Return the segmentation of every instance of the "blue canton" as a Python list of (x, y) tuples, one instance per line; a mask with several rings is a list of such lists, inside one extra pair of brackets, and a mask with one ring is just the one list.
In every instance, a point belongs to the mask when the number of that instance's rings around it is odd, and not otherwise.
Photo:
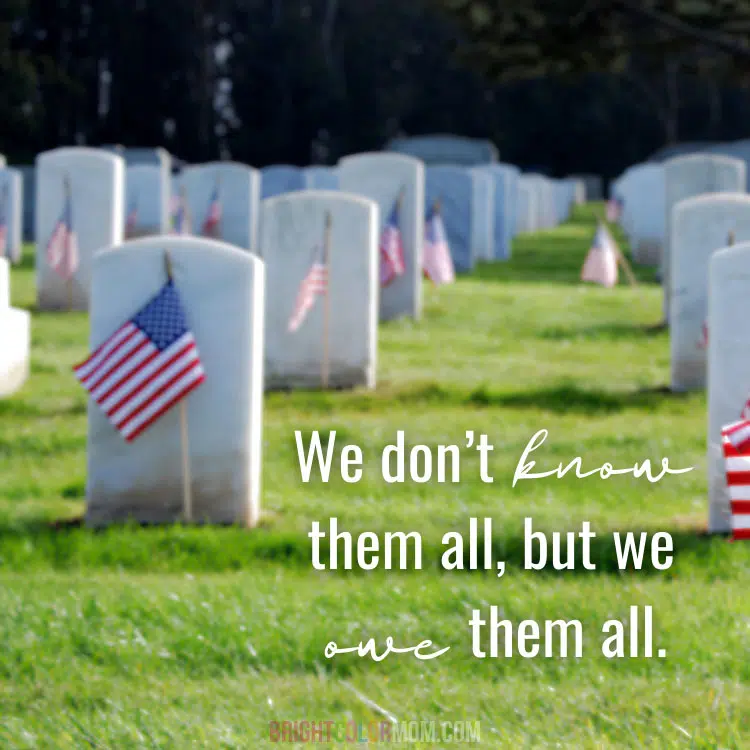
[(162, 289), (145, 307), (140, 310), (132, 320), (133, 324), (140, 328), (160, 351), (163, 351), (188, 332), (187, 320), (177, 290), (171, 280)]

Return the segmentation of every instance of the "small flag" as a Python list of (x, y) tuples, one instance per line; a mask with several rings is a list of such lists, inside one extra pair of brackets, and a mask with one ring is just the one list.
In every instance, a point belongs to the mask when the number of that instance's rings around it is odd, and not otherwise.
[(398, 277), (403, 275), (406, 271), (402, 238), (400, 227), (400, 199), (396, 199), (380, 238), (380, 279), (381, 287), (387, 287)]
[(621, 218), (624, 207), (624, 201), (620, 196), (615, 195), (607, 201), (606, 208), (606, 218), (608, 222), (613, 223), (618, 222)]
[(64, 187), (64, 206), (60, 217), (54, 229), (47, 245), (46, 252), (47, 260), (50, 266), (61, 278), (68, 280), (72, 278), (77, 270), (79, 258), (77, 239), (72, 223), (72, 201), (70, 185), (66, 179)]
[(737, 540), (750, 540), (750, 420), (744, 419), (722, 428), (722, 446), (725, 459), (727, 484), (730, 500), (732, 539)]
[(696, 346), (700, 350), (707, 350), (709, 342), (709, 337), (707, 323), (704, 322), (702, 326), (701, 338)]
[(8, 194), (8, 185), (4, 183), (0, 197), (0, 257), (4, 257), (8, 252)]
[(588, 281), (600, 284), (608, 288), (614, 287), (618, 279), (618, 266), (617, 249), (614, 241), (604, 225), (600, 223), (595, 234), (594, 240), (584, 263), (581, 276), (582, 281)]
[(193, 335), (188, 326), (185, 312), (174, 282), (170, 280), (150, 301), (91, 354), (87, 360), (74, 368), (75, 375), (106, 415), (109, 420), (128, 442), (132, 442), (169, 409), (205, 381), (205, 374)]
[(184, 194), (172, 197), (172, 234), (186, 235), (191, 233), (191, 226), (187, 203)]
[(136, 227), (138, 218), (137, 199), (132, 199), (126, 220), (125, 234), (128, 235), (132, 234)]
[(442, 217), (438, 205), (433, 205), (426, 219), (423, 267), (425, 275), (437, 286), (455, 281), (455, 271)]
[(319, 246), (314, 249), (312, 264), (307, 274), (301, 282), (293, 310), (288, 325), (288, 332), (296, 332), (303, 323), (317, 296), (327, 294), (328, 286), (328, 270), (323, 258), (322, 248)]
[(219, 194), (219, 187), (217, 183), (213, 191), (206, 216), (203, 225), (202, 232), (204, 236), (211, 236), (216, 230), (221, 222), (222, 210)]

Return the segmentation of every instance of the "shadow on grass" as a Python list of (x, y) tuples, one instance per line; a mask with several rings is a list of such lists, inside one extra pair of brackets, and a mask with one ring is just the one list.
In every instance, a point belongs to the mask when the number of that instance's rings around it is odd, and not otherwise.
[(0, 401), (0, 418), (6, 417), (25, 418), (51, 418), (65, 416), (81, 416), (87, 414), (87, 405), (85, 399), (63, 405), (58, 404), (47, 406), (36, 404), (29, 400), (16, 400)]
[(499, 391), (485, 385), (469, 390), (431, 382), (411, 385), (405, 388), (391, 388), (386, 384), (380, 384), (377, 391), (334, 394), (315, 392), (298, 392), (286, 395), (268, 394), (269, 403), (275, 408), (289, 407), (309, 413), (338, 413), (349, 410), (363, 412), (381, 412), (391, 409), (430, 407), (532, 409), (560, 414), (582, 414), (586, 415), (611, 414), (631, 409), (653, 412), (666, 403), (689, 399), (691, 394), (674, 392), (662, 385), (620, 392), (583, 388), (573, 383), (565, 383), (555, 386), (524, 391)]
[(638, 338), (648, 338), (657, 336), (667, 331), (667, 326), (662, 322), (655, 324), (642, 325), (622, 322), (624, 323), (608, 323), (590, 326), (583, 328), (571, 328), (553, 327), (541, 330), (538, 334), (539, 338), (552, 341), (582, 339), (605, 340), (618, 340)]
[[(252, 531), (236, 527), (190, 527), (180, 526), (141, 527), (134, 524), (112, 526), (102, 530), (87, 529), (78, 518), (52, 525), (38, 521), (0, 526), (0, 570), (26, 572), (43, 569), (92, 571), (97, 569), (168, 573), (213, 573), (253, 569), (260, 562), (277, 564), (301, 572), (311, 570), (311, 548), (306, 533), (278, 532), (268, 525)], [(641, 533), (649, 535), (644, 545), (643, 568), (637, 572), (639, 576), (679, 577), (681, 570), (688, 573), (700, 570), (702, 576), (720, 578), (737, 576), (733, 565), (746, 566), (750, 560), (750, 545), (731, 544), (723, 536), (709, 536), (699, 529), (659, 529), (634, 530), (638, 547)], [(538, 576), (626, 575), (635, 571), (632, 565), (623, 571), (619, 567), (612, 529), (594, 529), (597, 535), (590, 543), (590, 561), (595, 567), (594, 571), (583, 568), (582, 547), (577, 528), (566, 530), (575, 540), (571, 548), (577, 565), (574, 570), (553, 570), (551, 530), (545, 529), (549, 569), (533, 572)], [(515, 527), (512, 533), (497, 532), (492, 539), (493, 561), (505, 561), (507, 572), (524, 571), (526, 543)], [(422, 538), (422, 569), (400, 570), (399, 541), (395, 540), (392, 575), (409, 576), (441, 573), (441, 557), (446, 549), (440, 541), (443, 530), (433, 538)], [(650, 536), (657, 531), (667, 531), (672, 536), (674, 564), (668, 571), (657, 570), (651, 563)], [(324, 539), (320, 546), (320, 561), (326, 563), (331, 555), (328, 540)], [(329, 571), (329, 575), (350, 576), (366, 575), (366, 571)], [(454, 575), (465, 574), (496, 575), (495, 569), (488, 571), (455, 571)], [(561, 538), (563, 561), (568, 557), (568, 542), (564, 533)], [(365, 529), (341, 529), (351, 532), (355, 554), (357, 537)], [(411, 561), (415, 544), (410, 540), (408, 548)], [(465, 527), (453, 529), (449, 526), (444, 531), (456, 530), (466, 534)], [(406, 534), (419, 529), (402, 529)], [(343, 548), (339, 543), (339, 558)]]
[[(477, 265), (472, 274), (460, 277), (468, 281), (511, 283), (559, 284), (573, 286), (583, 286), (580, 276), (588, 248), (585, 244), (572, 242), (568, 239), (559, 239), (542, 235), (538, 240), (539, 250), (532, 245), (533, 236), (523, 240), (531, 247), (520, 247), (514, 250), (511, 260), (506, 262), (484, 262)], [(638, 266), (634, 266), (632, 260), (628, 259), (639, 284), (648, 285), (657, 285), (656, 276), (657, 268)], [(628, 288), (627, 278), (622, 278), (618, 288)]]

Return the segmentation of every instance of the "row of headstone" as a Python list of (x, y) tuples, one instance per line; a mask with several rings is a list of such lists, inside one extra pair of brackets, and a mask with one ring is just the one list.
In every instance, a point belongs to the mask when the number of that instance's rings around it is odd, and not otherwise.
[(582, 180), (572, 177), (561, 179), (553, 179), (541, 174), (520, 174), (518, 188), (516, 224), (516, 233), (531, 232), (552, 228), (567, 220), (573, 207), (582, 203), (587, 199), (585, 186)]
[(708, 310), (708, 265), (713, 252), (735, 241), (750, 239), (750, 197), (745, 194), (746, 176), (744, 162), (738, 159), (702, 153), (674, 157), (663, 164), (649, 163), (632, 166), (612, 187), (612, 194), (622, 199), (623, 211), (620, 221), (629, 238), (635, 259), (641, 262), (660, 263), (663, 289), (664, 315), (670, 326), (671, 386), (676, 392), (705, 388), (707, 383), (707, 355), (711, 332)]
[(9, 396), (21, 387), (28, 376), (30, 367), (30, 316), (28, 312), (10, 307), (10, 265), (5, 258), (0, 257), (0, 397)]
[[(126, 151), (132, 163), (126, 167), (125, 222), (128, 237), (168, 233), (171, 223), (171, 209), (177, 193), (184, 189), (190, 214), (199, 222), (209, 209), (212, 193), (218, 184), (233, 186), (222, 190), (221, 238), (248, 250), (256, 247), (259, 228), (258, 205), (261, 196), (271, 196), (304, 189), (335, 189), (340, 187), (339, 169), (317, 167), (304, 169), (280, 165), (258, 171), (244, 165), (225, 162), (189, 167), (173, 180), (169, 171), (170, 156), (161, 149), (131, 149)], [(525, 223), (523, 209), (529, 205), (519, 197), (519, 171), (510, 165), (492, 164), (479, 167), (433, 166), (425, 170), (425, 213), (436, 199), (441, 202), (446, 230), (457, 270), (470, 272), (476, 260), (509, 259), (512, 236), (519, 231), (531, 231), (552, 226), (565, 219), (578, 194), (583, 194), (582, 183), (574, 181), (553, 181), (539, 175), (534, 176), (533, 218)], [(382, 152), (372, 156), (387, 165), (394, 155)], [(118, 149), (112, 148), (111, 153), (117, 155)]]

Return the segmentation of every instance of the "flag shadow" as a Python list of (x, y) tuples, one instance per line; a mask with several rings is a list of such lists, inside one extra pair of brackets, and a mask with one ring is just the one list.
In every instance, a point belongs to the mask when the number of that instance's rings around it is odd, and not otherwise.
[[(173, 572), (222, 572), (251, 569), (259, 563), (283, 564), (286, 569), (309, 570), (309, 540), (304, 533), (276, 531), (271, 523), (253, 531), (234, 526), (206, 526), (115, 524), (102, 529), (88, 528), (82, 516), (51, 521), (37, 520), (19, 524), (0, 524), (0, 544), (6, 552), (2, 566), (6, 569), (24, 568), (28, 563), (28, 544), (33, 544), (35, 561), (56, 569), (85, 566), (86, 570), (115, 568), (119, 570)], [(565, 577), (638, 575), (639, 579), (675, 577), (682, 571), (699, 570), (710, 579), (735, 578), (738, 565), (745, 566), (748, 560), (749, 545), (731, 544), (727, 535), (709, 535), (703, 527), (665, 526), (650, 528), (591, 528), (597, 535), (589, 541), (590, 561), (597, 567), (592, 571), (582, 567), (581, 523), (577, 522), (554, 528), (540, 526), (534, 530), (544, 533), (550, 552), (553, 532), (561, 532), (567, 556), (567, 533), (573, 534), (572, 552), (577, 563), (574, 569), (533, 571), (536, 580)], [(641, 534), (669, 533), (673, 542), (673, 555), (678, 568), (665, 572), (653, 567), (647, 545), (642, 568), (636, 571), (632, 565), (620, 569), (613, 534), (616, 530), (623, 536), (630, 531), (638, 542)], [(523, 532), (523, 519), (520, 515), (500, 528), (496, 520), (491, 542), (492, 559), (504, 561), (508, 570), (525, 572), (525, 540)], [(440, 573), (440, 561), (445, 548), (438, 535), (423, 536), (422, 559), (428, 563), (423, 570), (388, 570), (389, 577), (424, 576), (427, 569)], [(466, 527), (452, 518), (439, 526), (441, 533), (453, 531), (466, 534)], [(369, 570), (330, 571), (327, 575), (346, 577), (369, 575)], [(454, 571), (450, 575), (496, 576), (496, 570)], [(328, 559), (330, 552), (328, 537), (320, 541), (320, 559)], [(346, 529), (355, 537), (365, 530), (353, 527)]]
[(662, 322), (655, 324), (638, 324), (623, 322), (613, 322), (578, 328), (572, 328), (554, 327), (543, 329), (537, 334), (538, 338), (555, 341), (580, 339), (607, 340), (615, 340), (648, 338), (657, 336), (669, 330), (667, 325)]

